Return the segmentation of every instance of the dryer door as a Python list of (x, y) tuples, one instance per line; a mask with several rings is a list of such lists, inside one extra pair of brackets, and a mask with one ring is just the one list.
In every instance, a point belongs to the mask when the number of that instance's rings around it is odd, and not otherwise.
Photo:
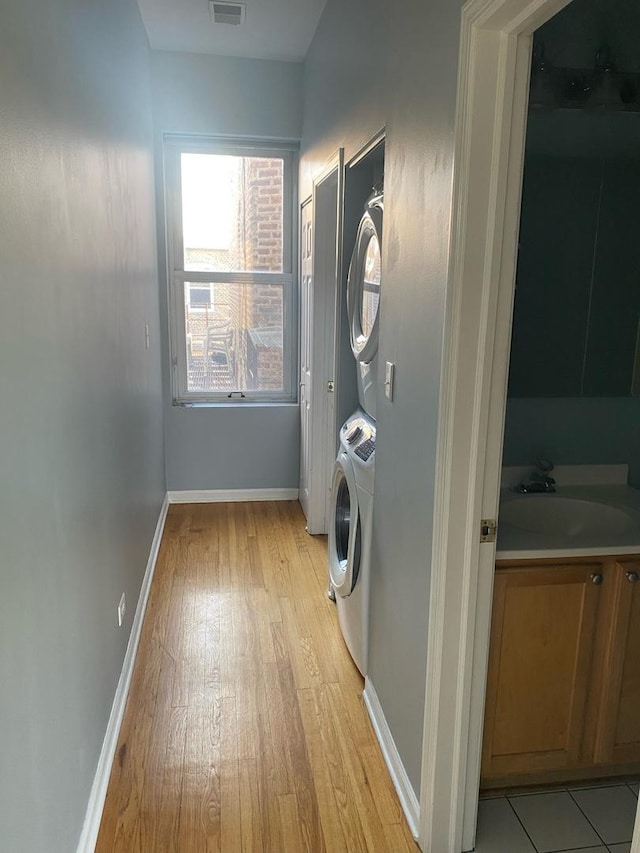
[(380, 245), (382, 220), (382, 208), (374, 204), (369, 207), (363, 216), (359, 226), (354, 250), (349, 270), (348, 278), (347, 297), (352, 352), (359, 362), (369, 363), (375, 355), (378, 345), (378, 313), (380, 297), (381, 267)]
[(362, 538), (356, 487), (353, 467), (346, 453), (341, 453), (336, 462), (333, 479), (329, 537), (329, 568), (331, 584), (338, 596), (348, 597), (356, 585), (360, 568)]

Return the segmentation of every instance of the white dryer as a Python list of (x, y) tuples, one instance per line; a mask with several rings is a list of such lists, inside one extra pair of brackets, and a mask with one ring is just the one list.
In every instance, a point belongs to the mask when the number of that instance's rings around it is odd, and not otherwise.
[(334, 468), (329, 536), (329, 569), (331, 589), (335, 594), (340, 627), (347, 647), (357, 667), (364, 676), (367, 670), (370, 564), (374, 488), (376, 427), (374, 421), (362, 411), (358, 411), (345, 422), (340, 431), (340, 449)]
[(365, 210), (359, 225), (348, 274), (347, 289), (347, 301), (351, 346), (357, 365), (358, 396), (360, 406), (371, 418), (376, 418), (377, 359), (381, 270), (381, 250), (383, 207), (383, 194), (381, 188), (375, 188), (365, 206)]

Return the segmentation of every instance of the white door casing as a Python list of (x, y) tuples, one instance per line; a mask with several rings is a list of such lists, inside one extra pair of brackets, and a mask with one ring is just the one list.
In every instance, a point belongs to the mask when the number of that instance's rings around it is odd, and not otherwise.
[(309, 519), (311, 499), (312, 476), (311, 461), (312, 426), (311, 420), (312, 416), (311, 402), (312, 398), (312, 376), (311, 369), (313, 338), (313, 270), (312, 265), (313, 225), (312, 216), (313, 206), (311, 197), (301, 205), (300, 232), (300, 373), (299, 388), (300, 410), (300, 463), (299, 500), (305, 515)]
[[(445, 323), (429, 613), (427, 675), (420, 808), (420, 844), (425, 853), (458, 853), (474, 849), (480, 760), (495, 556), (495, 544), (480, 544), (480, 519), (497, 517), (519, 221), (532, 32), (566, 5), (570, 0), (471, 0), (463, 7), (455, 141), (455, 170), (449, 279)], [(640, 823), (637, 819), (632, 853), (640, 853)]]
[(317, 292), (316, 312), (324, 318), (323, 343), (314, 353), (317, 357), (317, 369), (320, 374), (321, 418), (318, 461), (321, 470), (317, 492), (318, 502), (318, 513), (322, 521), (320, 532), (327, 533), (330, 522), (331, 486), (333, 469), (338, 441), (338, 432), (341, 425), (337, 421), (337, 409), (336, 402), (339, 383), (338, 347), (342, 269), (342, 240), (344, 169), (344, 149), (340, 148), (314, 180), (314, 202), (315, 216), (321, 218), (322, 224), (316, 231), (315, 256), (314, 270), (321, 285)]

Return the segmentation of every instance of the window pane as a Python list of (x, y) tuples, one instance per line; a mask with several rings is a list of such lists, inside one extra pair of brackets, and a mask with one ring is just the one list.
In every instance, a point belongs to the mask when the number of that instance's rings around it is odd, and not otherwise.
[(184, 250), (184, 270), (190, 271), (251, 272), (283, 272), (283, 160), (279, 158), (233, 156), (226, 155), (183, 153), (181, 159), (183, 240)]
[[(231, 391), (280, 393), (284, 392), (283, 341), (284, 289), (282, 285), (266, 285), (227, 283), (198, 284), (186, 282), (184, 286), (187, 378), (187, 391), (191, 393), (227, 393)], [(206, 290), (207, 298), (202, 297)]]

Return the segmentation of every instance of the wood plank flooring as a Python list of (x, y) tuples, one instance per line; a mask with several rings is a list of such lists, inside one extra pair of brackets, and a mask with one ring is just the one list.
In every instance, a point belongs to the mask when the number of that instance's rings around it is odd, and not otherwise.
[(96, 851), (130, 853), (339, 853), (416, 851), (360, 696), (364, 684), (342, 642), (334, 605), (326, 597), (327, 573), (326, 539), (307, 535), (298, 502), (176, 505), (170, 508), (149, 600), (130, 693), (111, 776)]

